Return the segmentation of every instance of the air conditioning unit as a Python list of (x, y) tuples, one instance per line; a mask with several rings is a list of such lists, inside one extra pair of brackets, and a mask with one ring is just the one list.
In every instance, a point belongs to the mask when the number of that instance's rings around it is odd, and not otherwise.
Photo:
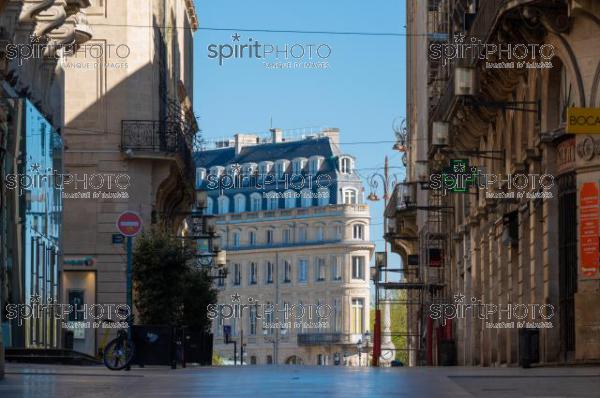
[(455, 95), (460, 96), (472, 96), (476, 95), (477, 85), (476, 76), (476, 72), (475, 68), (467, 67), (456, 67), (454, 74), (454, 83)]
[(445, 122), (433, 122), (432, 146), (449, 146), (449, 123)]

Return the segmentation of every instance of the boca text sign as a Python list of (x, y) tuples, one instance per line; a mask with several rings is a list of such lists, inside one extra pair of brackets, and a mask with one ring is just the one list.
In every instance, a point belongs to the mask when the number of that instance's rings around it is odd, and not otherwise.
[(600, 133), (600, 108), (580, 108), (572, 107), (567, 109), (567, 122), (566, 131), (567, 133), (582, 134), (589, 134)]

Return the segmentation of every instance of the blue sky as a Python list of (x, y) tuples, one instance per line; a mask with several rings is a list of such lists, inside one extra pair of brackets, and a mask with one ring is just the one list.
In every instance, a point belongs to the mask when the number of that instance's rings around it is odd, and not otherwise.
[[(405, 116), (405, 36), (370, 36), (290, 33), (244, 32), (236, 29), (254, 29), (355, 32), (405, 32), (405, 0), (374, 0), (370, 1), (346, 0), (308, 0), (298, 1), (262, 0), (253, 2), (238, 0), (195, 0), (200, 27), (231, 28), (231, 31), (198, 30), (195, 35), (194, 99), (196, 112), (205, 139), (210, 140), (232, 135), (237, 132), (265, 132), (271, 127), (290, 129), (306, 127), (338, 127), (341, 131), (342, 150), (356, 157), (360, 174), (365, 175), (382, 170), (385, 155), (390, 156), (391, 172), (402, 173), (399, 153), (392, 151), (392, 143), (374, 144), (349, 144), (367, 141), (394, 141), (392, 126), (394, 118)], [(234, 44), (232, 37), (236, 32), (241, 36), (240, 43), (248, 43), (250, 38), (263, 44), (272, 44), (281, 48), (298, 44), (306, 49), (308, 44), (325, 44), (331, 48), (331, 55), (325, 59), (329, 65), (327, 69), (269, 69), (258, 59), (228, 59), (220, 66), (218, 60), (209, 58), (208, 45)], [(383, 204), (370, 202), (372, 221), (371, 235), (379, 250), (383, 250), (382, 229)], [(328, 47), (322, 47), (323, 55)]]

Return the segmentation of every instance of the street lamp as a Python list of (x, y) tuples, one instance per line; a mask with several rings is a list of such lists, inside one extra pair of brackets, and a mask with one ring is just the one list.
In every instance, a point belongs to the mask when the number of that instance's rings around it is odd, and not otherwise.
[(366, 363), (368, 368), (369, 364), (369, 345), (371, 337), (371, 335), (369, 331), (366, 331), (363, 335), (363, 340), (365, 341), (366, 345), (367, 362)]
[(362, 339), (359, 339), (357, 343), (357, 347), (359, 363), (359, 367), (363, 366), (362, 365), (361, 361), (362, 353), (362, 345), (363, 347)]

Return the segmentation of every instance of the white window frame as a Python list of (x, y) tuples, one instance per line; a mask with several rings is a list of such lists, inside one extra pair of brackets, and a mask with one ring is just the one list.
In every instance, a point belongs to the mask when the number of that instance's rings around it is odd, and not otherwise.
[(345, 188), (342, 190), (342, 194), (343, 204), (358, 204), (358, 190), (354, 188)]
[(234, 212), (237, 213), (245, 212), (246, 210), (246, 198), (244, 194), (239, 193), (234, 196)]
[(225, 195), (221, 195), (218, 199), (218, 214), (227, 214), (229, 211), (229, 199), (230, 198)]
[(357, 280), (365, 280), (365, 265), (366, 261), (364, 256), (352, 256), (351, 258), (352, 274), (352, 279)]
[(298, 282), (301, 283), (307, 283), (308, 279), (308, 260), (304, 258), (300, 258), (298, 262)]
[(362, 224), (357, 223), (352, 225), (353, 236), (353, 240), (364, 240), (365, 238), (365, 226)]
[(260, 193), (255, 192), (250, 195), (250, 211), (254, 212), (261, 211), (262, 209), (262, 198)]

